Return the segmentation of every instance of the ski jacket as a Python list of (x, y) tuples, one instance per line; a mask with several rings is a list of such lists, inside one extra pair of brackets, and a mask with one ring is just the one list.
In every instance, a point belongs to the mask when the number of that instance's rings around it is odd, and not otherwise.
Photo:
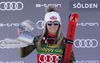
[[(26, 47), (22, 48), (20, 48), (20, 56), (23, 57), (27, 56), (28, 55), (35, 49), (37, 50), (37, 63), (58, 63), (59, 60), (61, 62), (59, 63), (63, 63), (64, 59), (64, 56), (66, 44), (64, 43), (62, 44), (62, 48), (59, 49), (55, 46), (57, 46), (57, 43), (51, 44), (46, 44), (43, 40), (41, 43), (41, 49), (37, 49), (37, 42), (39, 41), (40, 37), (41, 36), (36, 36), (34, 39), (33, 44), (34, 42), (34, 45), (30, 45)], [(72, 50), (71, 56), (70, 63), (74, 63), (72, 62), (75, 61), (74, 54)], [(47, 34), (46, 35), (46, 36), (47, 37), (52, 37)]]

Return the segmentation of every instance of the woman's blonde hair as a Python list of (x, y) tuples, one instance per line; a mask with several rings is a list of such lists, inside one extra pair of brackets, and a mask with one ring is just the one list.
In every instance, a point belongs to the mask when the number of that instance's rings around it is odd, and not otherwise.
[[(59, 23), (59, 28), (57, 32), (58, 41), (57, 43), (57, 47), (59, 50), (62, 46), (63, 34), (62, 36), (61, 29), (61, 25)], [(41, 48), (41, 44), (43, 36), (48, 32), (47, 28), (47, 24), (46, 24), (42, 34), (39, 41), (37, 45), (37, 48), (40, 49)]]
[[(59, 24), (59, 27), (57, 31), (57, 35), (58, 39), (57, 43), (57, 47), (59, 50), (62, 46), (63, 34), (62, 36), (61, 29), (61, 24)], [(44, 29), (42, 34), (41, 35), (39, 42), (37, 44), (37, 48), (40, 49), (41, 48), (41, 44), (43, 36), (48, 32), (47, 28), (47, 24), (45, 23)], [(46, 14), (47, 12), (51, 12), (52, 11), (57, 12), (57, 9), (53, 6), (48, 6), (45, 10)]]

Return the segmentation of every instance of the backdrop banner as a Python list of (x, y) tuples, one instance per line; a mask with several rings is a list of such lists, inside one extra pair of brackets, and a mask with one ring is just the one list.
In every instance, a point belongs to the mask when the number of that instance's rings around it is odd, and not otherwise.
[(11, 37), (16, 38), (18, 37), (17, 30), (18, 26), (19, 28), (20, 23), (21, 23), (26, 20), (29, 20), (33, 22), (38, 25), (39, 25), (38, 28), (35, 29), (31, 32), (33, 36), (39, 35), (41, 34), (44, 27), (44, 23), (45, 7), (50, 6), (48, 5), (53, 5), (57, 8), (58, 12), (59, 13), (61, 17), (62, 27), (62, 32), (65, 37), (66, 37), (67, 31), (68, 30), (64, 28), (68, 28), (68, 22), (69, 14), (75, 12), (77, 12), (79, 15), (79, 17), (76, 29), (74, 41), (73, 47), (74, 55), (75, 55), (76, 63), (99, 63), (100, 61), (100, 49), (99, 45), (100, 39), (99, 33), (100, 33), (100, 0), (0, 0), (0, 55), (0, 63), (36, 63), (37, 61), (37, 53), (35, 49), (31, 54), (24, 58), (20, 58), (19, 53), (19, 48), (5, 47), (1, 46), (1, 44), (4, 40), (6, 38), (10, 36)]

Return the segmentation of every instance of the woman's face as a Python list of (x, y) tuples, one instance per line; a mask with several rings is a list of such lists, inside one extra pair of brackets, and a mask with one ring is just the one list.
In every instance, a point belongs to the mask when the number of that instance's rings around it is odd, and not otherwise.
[(57, 33), (57, 31), (59, 27), (59, 22), (57, 21), (48, 21), (47, 24), (47, 28), (48, 32), (54, 35), (58, 34)]

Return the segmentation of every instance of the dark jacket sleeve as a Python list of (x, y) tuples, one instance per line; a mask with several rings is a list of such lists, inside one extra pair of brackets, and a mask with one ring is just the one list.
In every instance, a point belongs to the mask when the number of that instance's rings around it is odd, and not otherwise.
[(70, 63), (74, 63), (75, 61), (74, 52), (72, 50), (71, 55)]
[(33, 41), (34, 45), (30, 45), (26, 47), (20, 48), (19, 50), (19, 54), (21, 58), (28, 56), (36, 47), (37, 49), (37, 45), (36, 45), (39, 39), (39, 36), (36, 36)]
[[(71, 53), (70, 63), (74, 63), (75, 61), (75, 59), (73, 51)], [(65, 54), (64, 53), (64, 55), (65, 55)], [(63, 61), (63, 63), (64, 63), (64, 62)]]

